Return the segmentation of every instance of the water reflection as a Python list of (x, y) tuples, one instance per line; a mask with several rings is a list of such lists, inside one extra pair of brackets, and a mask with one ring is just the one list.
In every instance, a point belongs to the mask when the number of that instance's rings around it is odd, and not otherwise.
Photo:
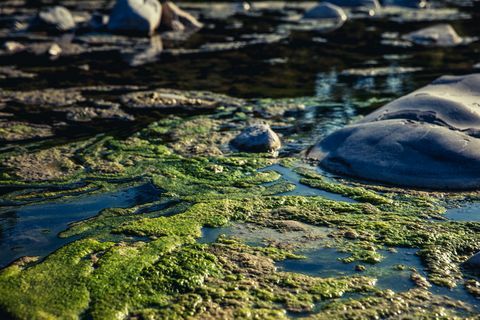
[(115, 192), (81, 197), (66, 201), (51, 202), (42, 204), (35, 204), (6, 209), (0, 212), (0, 227), (2, 231), (0, 239), (0, 268), (18, 258), (27, 255), (34, 255), (45, 256), (73, 239), (61, 239), (57, 237), (58, 233), (66, 229), (69, 223), (82, 220), (98, 214), (103, 208), (128, 207), (157, 200), (160, 193), (152, 184), (145, 184), (140, 186), (123, 189)]

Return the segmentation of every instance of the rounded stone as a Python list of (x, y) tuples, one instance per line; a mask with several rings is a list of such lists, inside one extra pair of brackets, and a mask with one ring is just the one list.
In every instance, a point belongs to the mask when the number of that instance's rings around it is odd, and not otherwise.
[(278, 150), (281, 146), (281, 141), (277, 134), (271, 129), (269, 125), (265, 124), (253, 124), (244, 130), (236, 137), (231, 141), (232, 146), (240, 151), (249, 152), (273, 152)]
[(354, 177), (408, 187), (455, 190), (480, 188), (480, 111), (478, 100), (480, 93), (480, 73), (466, 76), (449, 76), (440, 78), (431, 84), (408, 95), (392, 102), (374, 112), (355, 124), (347, 126), (331, 134), (321, 141), (308, 152), (308, 157), (317, 160), (322, 167), (330, 171)]
[(160, 3), (156, 0), (117, 0), (117, 1), (110, 15), (108, 23), (108, 28), (110, 31), (121, 32), (126, 32), (148, 34), (148, 35), (152, 34), (159, 25), (161, 20), (162, 10)]
[(66, 8), (62, 6), (55, 6), (40, 11), (31, 26), (31, 28), (36, 29), (49, 29), (63, 32), (73, 30), (76, 26), (74, 19), (70, 11)]
[(463, 266), (475, 272), (476, 273), (480, 273), (480, 252), (478, 252), (472, 256), (466, 261), (463, 264)]
[(323, 2), (318, 5), (307, 11), (305, 13), (303, 17), (305, 19), (333, 19), (341, 21), (347, 21), (347, 16), (345, 12), (342, 8), (332, 4), (328, 2)]
[(459, 36), (453, 27), (449, 24), (440, 24), (432, 26), (404, 35), (403, 40), (407, 40), (416, 44), (427, 46), (434, 46), (445, 47), (454, 46), (464, 43), (463, 39)]

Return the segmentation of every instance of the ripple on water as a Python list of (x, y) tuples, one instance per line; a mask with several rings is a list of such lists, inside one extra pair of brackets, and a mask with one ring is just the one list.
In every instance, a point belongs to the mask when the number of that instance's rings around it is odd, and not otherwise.
[(147, 183), (142, 185), (118, 190), (114, 192), (89, 196), (78, 197), (67, 201), (61, 201), (13, 207), (0, 211), (0, 267), (4, 267), (9, 263), (23, 256), (44, 256), (59, 248), (73, 239), (62, 239), (57, 236), (61, 231), (65, 230), (70, 223), (82, 220), (96, 215), (102, 210), (108, 208), (126, 208), (141, 204), (158, 200), (160, 191), (151, 184)]

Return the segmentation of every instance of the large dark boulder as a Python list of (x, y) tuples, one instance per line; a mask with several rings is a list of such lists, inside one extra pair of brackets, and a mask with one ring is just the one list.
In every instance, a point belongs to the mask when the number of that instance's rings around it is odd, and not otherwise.
[(431, 84), (384, 106), (353, 125), (346, 126), (323, 139), (308, 152), (308, 157), (319, 161), (320, 165), (327, 170), (345, 175), (397, 185), (433, 189), (449, 189), (454, 190), (480, 188), (480, 73), (464, 76), (448, 76), (439, 78)]
[(116, 32), (121, 32), (145, 34), (151, 35), (160, 24), (162, 12), (162, 7), (158, 0), (118, 0), (111, 12), (108, 24), (108, 30)]

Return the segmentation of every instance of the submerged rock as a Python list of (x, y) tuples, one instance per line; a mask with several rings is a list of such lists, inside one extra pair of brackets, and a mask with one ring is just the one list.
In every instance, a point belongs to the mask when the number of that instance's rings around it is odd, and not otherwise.
[(56, 6), (40, 11), (30, 27), (33, 29), (43, 29), (59, 31), (63, 32), (73, 30), (76, 26), (75, 21), (70, 11), (66, 8), (62, 6)]
[(234, 139), (231, 142), (232, 146), (236, 148), (241, 151), (250, 152), (272, 152), (277, 150), (281, 147), (281, 143), (280, 139), (276, 133), (271, 129), (269, 125), (265, 124), (255, 124), (248, 127), (243, 131)]
[(112, 31), (129, 32), (148, 34), (152, 34), (155, 29), (159, 26), (162, 13), (162, 8), (160, 4), (157, 0), (117, 0), (117, 1), (110, 15), (108, 25), (108, 29)]
[(480, 113), (478, 99), (480, 92), (480, 73), (466, 76), (447, 76), (439, 78), (431, 84), (408, 95), (390, 103), (356, 123), (335, 132), (321, 141), (309, 151), (308, 157), (319, 160), (321, 166), (331, 171), (355, 177), (398, 185), (434, 189), (468, 189), (480, 187)]
[(347, 21), (347, 16), (345, 12), (342, 8), (332, 4), (328, 2), (323, 2), (304, 13), (303, 19), (333, 19), (341, 21)]
[(447, 24), (439, 24), (434, 26), (433, 26), (410, 33), (403, 36), (403, 39), (407, 40), (416, 44), (427, 46), (438, 46), (442, 47), (455, 46), (464, 43), (464, 40), (457, 34), (455, 30), (451, 25)]

